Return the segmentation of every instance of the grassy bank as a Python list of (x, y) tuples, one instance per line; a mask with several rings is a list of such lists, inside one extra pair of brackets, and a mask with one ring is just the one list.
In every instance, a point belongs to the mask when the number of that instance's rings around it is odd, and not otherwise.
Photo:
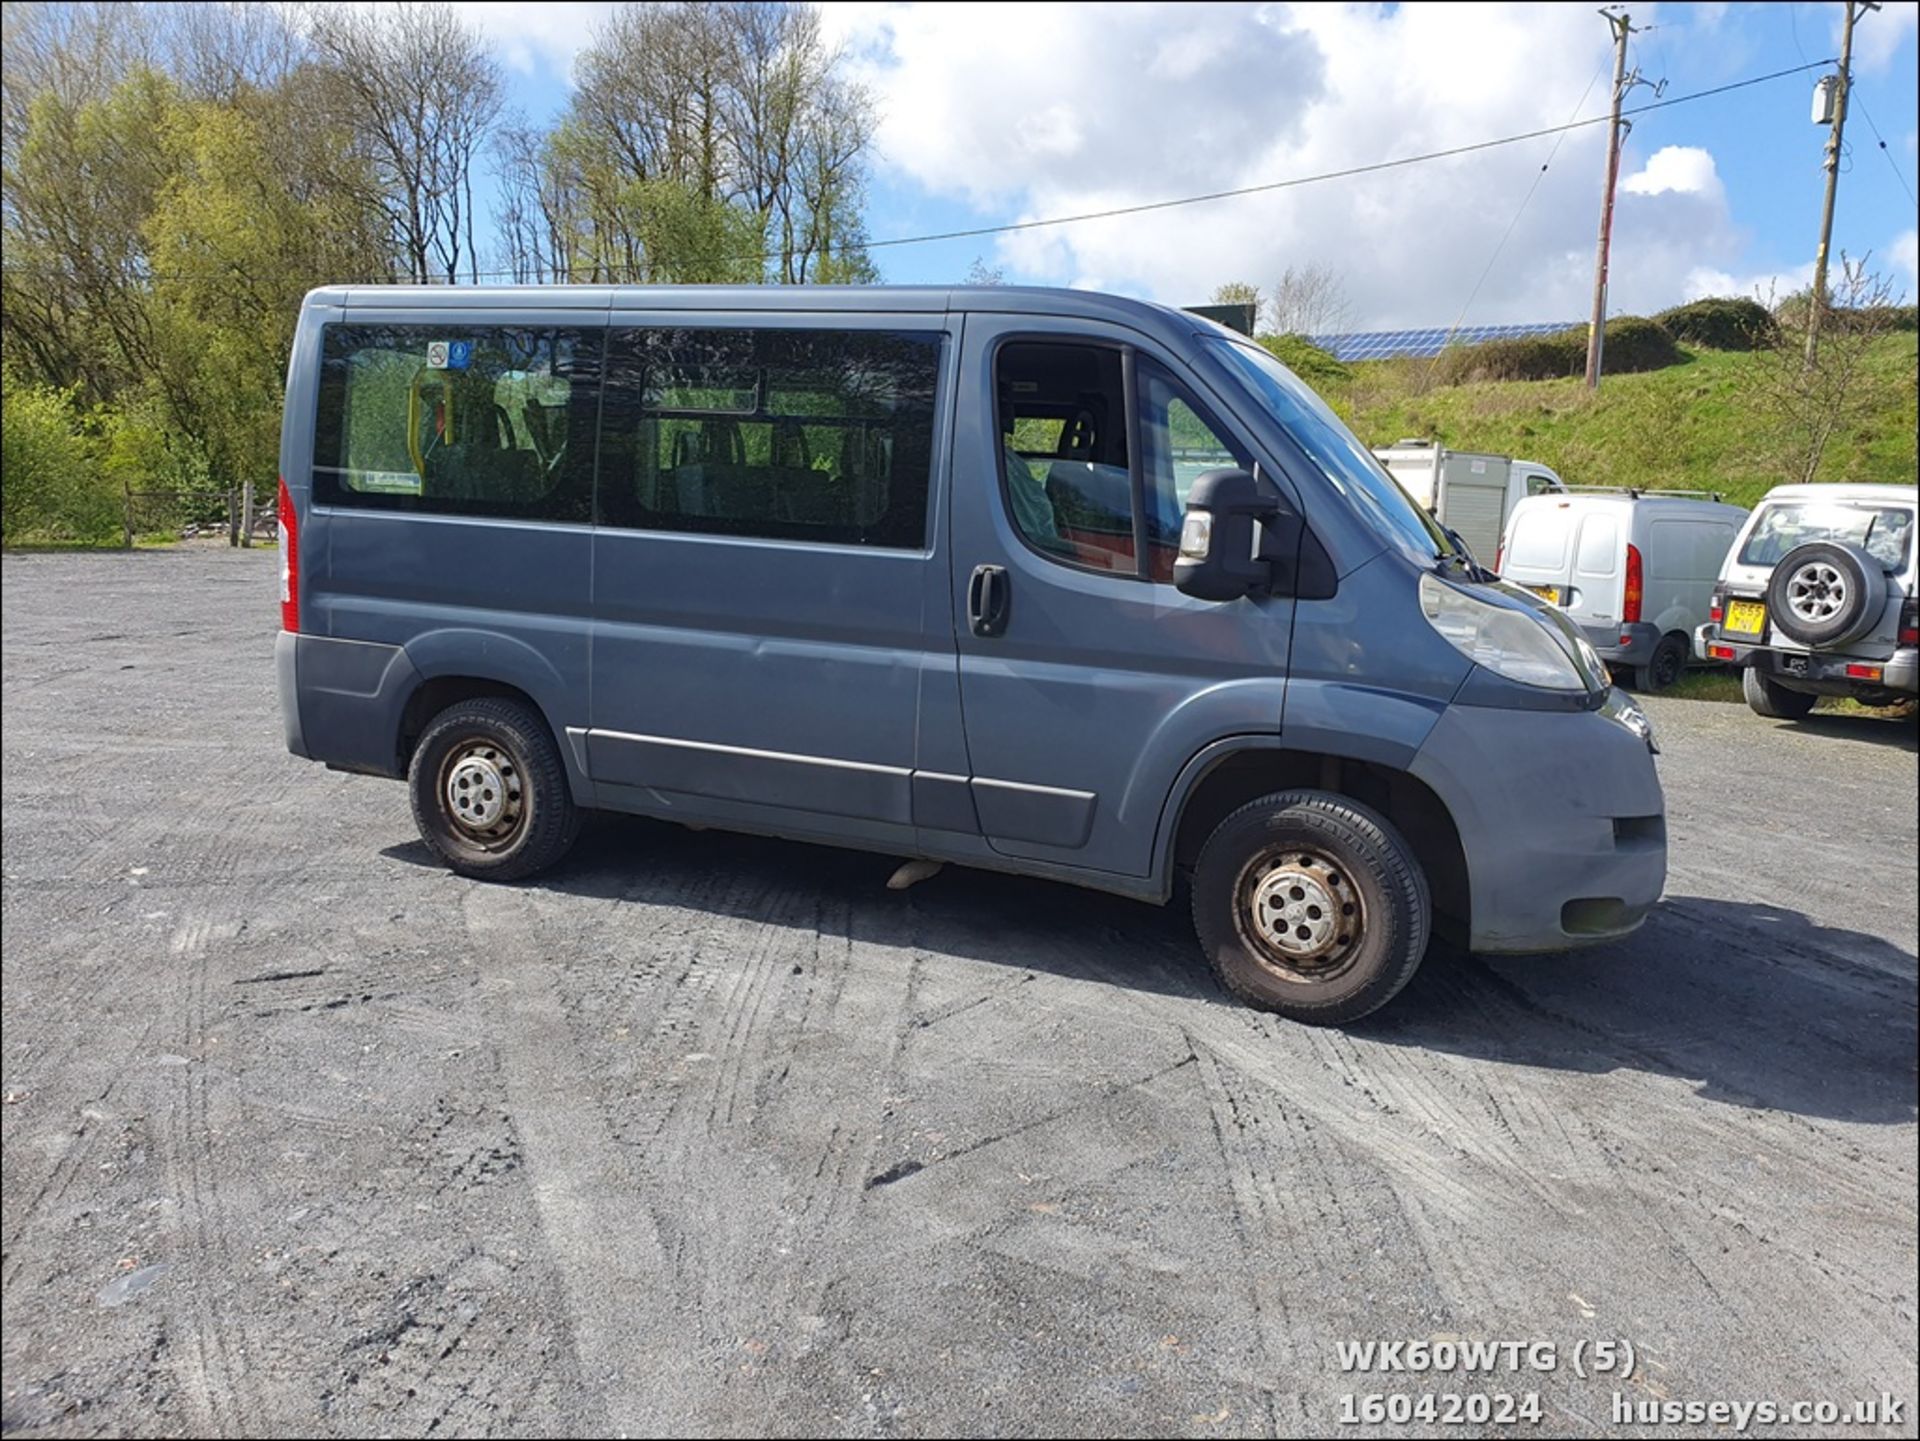
[[(1595, 395), (1579, 379), (1487, 382), (1423, 389), (1428, 362), (1400, 360), (1353, 365), (1351, 380), (1316, 384), (1362, 439), (1375, 446), (1410, 437), (1432, 438), (1452, 448), (1516, 455), (1544, 462), (1574, 485), (1630, 485), (1719, 491), (1732, 503), (1751, 506), (1773, 485), (1784, 482), (1777, 431), (1755, 384), (1758, 368), (1775, 362), (1760, 353), (1703, 350), (1685, 352), (1684, 363), (1648, 373), (1608, 377)], [(1877, 340), (1863, 372), (1867, 399), (1862, 417), (1835, 432), (1821, 467), (1821, 480), (1914, 483), (1917, 474), (1916, 335), (1906, 331)]]

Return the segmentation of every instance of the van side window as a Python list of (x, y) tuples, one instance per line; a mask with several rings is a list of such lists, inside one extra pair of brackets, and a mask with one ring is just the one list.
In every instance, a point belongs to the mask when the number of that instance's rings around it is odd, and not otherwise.
[(935, 394), (942, 336), (929, 332), (651, 328), (616, 332), (610, 339), (598, 499), (600, 522), (625, 527), (899, 549), (924, 547), (935, 429)]
[(1067, 342), (1013, 342), (1002, 346), (995, 360), (1001, 478), (1011, 519), (1030, 545), (1063, 562), (1105, 572), (1135, 573), (1132, 478), (1128, 463), (1127, 416), (1121, 352), (1115, 347)]
[(590, 520), (598, 337), (575, 330), (474, 326), (452, 321), (434, 326), (332, 325), (325, 327), (314, 452), (314, 496), (322, 504), (580, 522)]
[(1212, 422), (1184, 388), (1158, 363), (1143, 356), (1136, 362), (1141, 398), (1139, 417), (1145, 466), (1147, 576), (1158, 583), (1172, 583), (1186, 501), (1195, 478), (1207, 471), (1224, 468), (1251, 469), (1251, 459), (1245, 448)]

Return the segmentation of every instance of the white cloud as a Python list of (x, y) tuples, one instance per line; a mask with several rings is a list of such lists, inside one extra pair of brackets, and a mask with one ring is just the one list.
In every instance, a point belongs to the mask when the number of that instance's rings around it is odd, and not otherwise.
[(487, 38), (495, 52), (507, 66), (534, 75), (544, 68), (563, 78), (569, 76), (574, 58), (590, 43), (593, 29), (616, 7), (611, 3), (582, 3), (578, 0), (463, 0), (454, 7)]
[[(1920, 24), (1920, 0), (1889, 0), (1879, 10), (1868, 12), (1855, 21), (1853, 62), (1855, 70), (1870, 73), (1885, 71), (1891, 66), (1903, 43), (1914, 35)], [(1841, 20), (1835, 19), (1832, 32), (1834, 48), (1832, 53), (1837, 55), (1840, 42)]]
[(1795, 267), (1738, 275), (1709, 267), (1696, 268), (1685, 277), (1684, 298), (1691, 299), (1706, 297), (1748, 297), (1766, 301), (1784, 297), (1811, 286), (1814, 266), (1811, 260)]
[(1717, 173), (1713, 156), (1703, 148), (1687, 146), (1665, 146), (1649, 157), (1643, 168), (1619, 182), (1624, 192), (1647, 195), (1670, 193), (1722, 196), (1725, 192)]
[[(1602, 110), (1607, 36), (1586, 7), (1486, 5), (1151, 5), (1123, 7), (870, 4), (829, 8), (827, 23), (849, 42), (881, 104), (881, 163), (928, 190), (1022, 219), (1045, 218), (1325, 172), (1562, 124), (1584, 91), (1583, 117)], [(1540, 183), (1470, 311), (1472, 321), (1576, 319), (1588, 310), (1604, 126), (1546, 138), (1405, 168), (1142, 215), (1016, 233), (998, 241), (998, 259), (1016, 279), (1065, 284), (1097, 276), (1107, 286), (1182, 304), (1204, 299), (1223, 280), (1271, 284), (1287, 266), (1320, 263), (1344, 275), (1357, 325), (1447, 324), (1462, 307), (1530, 186)], [(1672, 146), (1626, 166), (1638, 182), (1619, 198), (1610, 308), (1645, 311), (1680, 299), (1691, 270), (1730, 264), (1741, 248), (1710, 153)]]
[(1909, 228), (1894, 239), (1888, 249), (1888, 257), (1897, 275), (1902, 276), (1907, 299), (1911, 300), (1920, 289), (1920, 237), (1915, 228)]

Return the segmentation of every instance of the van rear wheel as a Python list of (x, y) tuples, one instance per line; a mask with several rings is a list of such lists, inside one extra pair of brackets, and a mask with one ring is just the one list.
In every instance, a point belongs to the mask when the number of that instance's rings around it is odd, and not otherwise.
[(1223, 820), (1203, 847), (1192, 881), (1194, 925), (1209, 964), (1228, 991), (1252, 1005), (1309, 1024), (1341, 1024), (1359, 1019), (1388, 1002), (1411, 979), (1427, 948), (1432, 910), (1426, 880), (1411, 850), (1386, 819), (1362, 804), (1332, 793), (1303, 790), (1278, 793), (1247, 803)]
[(1678, 682), (1684, 673), (1689, 647), (1687, 637), (1678, 631), (1666, 635), (1659, 641), (1645, 666), (1634, 668), (1631, 673), (1631, 688), (1642, 693), (1651, 693), (1663, 690)]
[(413, 814), (423, 839), (454, 871), (474, 878), (507, 881), (523, 879), (556, 864), (569, 851), (579, 827), (579, 814), (571, 796), (563, 764), (543, 718), (525, 703), (500, 697), (484, 697), (456, 703), (434, 716), (415, 748), (408, 776)]

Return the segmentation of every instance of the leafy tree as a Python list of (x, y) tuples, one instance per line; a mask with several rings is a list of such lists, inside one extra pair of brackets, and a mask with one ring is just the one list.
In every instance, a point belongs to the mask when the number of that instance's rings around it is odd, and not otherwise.
[[(576, 86), (565, 115), (544, 141), (519, 126), (503, 131), (495, 152), (506, 190), (501, 215), (509, 266), (517, 274), (556, 274), (577, 280), (646, 281), (741, 271), (747, 257), (735, 242), (758, 236), (754, 278), (786, 283), (861, 282), (875, 279), (862, 221), (866, 158), (875, 126), (869, 97), (844, 74), (842, 58), (825, 40), (812, 5), (622, 5), (600, 26), (576, 66)], [(722, 208), (749, 217), (736, 225), (720, 214)], [(655, 204), (674, 212), (657, 220), (646, 213)]]
[(20, 381), (9, 368), (0, 379), (0, 538), (10, 545), (26, 540), (108, 541), (120, 534), (121, 520), (117, 489), (102, 478), (94, 462), (93, 447), (75, 411), (75, 389), (60, 390)]

